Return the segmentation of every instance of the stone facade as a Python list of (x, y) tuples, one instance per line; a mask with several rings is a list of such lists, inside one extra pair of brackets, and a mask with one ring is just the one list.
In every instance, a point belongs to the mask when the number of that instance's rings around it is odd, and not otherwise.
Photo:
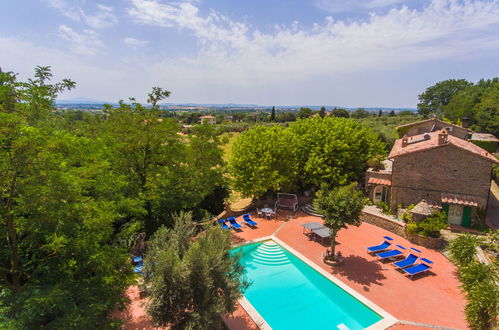
[[(365, 184), (366, 189), (365, 190), (369, 198), (369, 199), (374, 201), (374, 194), (376, 187), (380, 184), (371, 184), (369, 183), (370, 179), (378, 179), (391, 181), (392, 172), (391, 171), (379, 170), (375, 170), (371, 168), (369, 168), (366, 173)], [(389, 191), (387, 195), (388, 198), (387, 203), (389, 200)], [(391, 187), (387, 186), (385, 187), (388, 189)]]
[(410, 153), (397, 157), (393, 164), (392, 173), (392, 183), (390, 201), (390, 206), (394, 209), (399, 203), (405, 206), (418, 203), (424, 199), (430, 202), (434, 201), (439, 203), (442, 193), (467, 195), (473, 197), (481, 208), (486, 208), (490, 185), (490, 181), (492, 165), (490, 161), (450, 144), (440, 148), (426, 150), (419, 152)]
[(404, 125), (399, 126), (399, 130), (402, 134), (409, 137), (422, 134), (428, 132), (437, 131), (446, 128), (449, 134), (457, 137), (462, 139), (466, 139), (471, 132), (469, 129), (459, 126), (455, 125), (436, 119), (427, 120)]

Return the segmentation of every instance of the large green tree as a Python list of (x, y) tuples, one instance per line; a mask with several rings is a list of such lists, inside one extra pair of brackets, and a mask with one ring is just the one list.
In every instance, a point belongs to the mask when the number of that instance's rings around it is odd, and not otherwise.
[(249, 197), (259, 197), (268, 191), (276, 191), (290, 189), (295, 183), (294, 181), (298, 172), (296, 160), (292, 151), (293, 145), (291, 138), (285, 129), (280, 126), (265, 127), (263, 126), (258, 126), (242, 134), (234, 144), (229, 165), (229, 170), (233, 180), (233, 185), (236, 190)]
[(221, 313), (231, 313), (235, 310), (236, 302), (248, 284), (243, 276), (244, 269), (239, 263), (239, 255), (230, 253), (231, 245), (230, 234), (217, 227), (211, 227), (193, 243), (192, 238), (195, 232), (192, 222), (192, 217), (188, 212), (174, 216), (175, 224), (171, 230), (165, 227), (160, 227), (148, 243), (148, 251), (144, 260), (145, 265), (144, 286), (149, 294), (149, 302), (146, 310), (152, 318), (154, 324), (158, 326), (170, 326), (175, 329), (213, 329), (222, 328), (221, 321)]
[(435, 116), (440, 117), (444, 112), (444, 108), (459, 91), (463, 90), (472, 85), (473, 84), (463, 79), (451, 79), (439, 82), (434, 85), (427, 88), (423, 93), (418, 96), (419, 102), (417, 106), (419, 114), (425, 117)]
[(350, 182), (360, 180), (366, 167), (366, 163), (370, 158), (383, 153), (384, 146), (373, 131), (350, 119), (331, 117), (315, 117), (294, 122), (287, 128), (277, 127), (256, 127), (243, 134), (234, 145), (229, 170), (234, 182), (234, 188), (247, 196), (258, 197), (268, 191), (290, 191), (307, 188), (311, 186), (319, 187), (323, 182), (334, 186), (346, 184)]
[(495, 78), (488, 80), (481, 80), (477, 83), (457, 92), (451, 99), (449, 103), (444, 108), (444, 116), (454, 122), (459, 123), (464, 116), (470, 120), (470, 128), (475, 131), (491, 133), (495, 135), (499, 135), (499, 78)]
[(152, 108), (147, 108), (135, 102), (128, 104), (121, 102), (117, 108), (107, 107), (107, 119), (102, 130), (102, 139), (112, 165), (113, 171), (126, 177), (128, 185), (125, 190), (130, 202), (123, 210), (122, 223), (127, 226), (130, 221), (137, 221), (142, 224), (148, 234), (152, 233), (161, 225), (169, 225), (169, 214), (186, 209), (194, 209), (208, 196), (215, 192), (216, 188), (224, 185), (224, 179), (222, 175), (222, 151), (219, 147), (219, 141), (213, 128), (208, 125), (200, 125), (188, 136), (179, 136), (180, 129), (173, 118), (161, 118), (154, 102)]
[(71, 81), (49, 84), (50, 68), (38, 67), (34, 78), (25, 83), (18, 83), (12, 73), (0, 73), (0, 217), (2, 225), (0, 231), (4, 239), (0, 240), (0, 327), (22, 329), (45, 328), (80, 328), (105, 327), (110, 325), (109, 313), (123, 300), (122, 293), (131, 278), (131, 270), (126, 266), (127, 252), (111, 244), (113, 233), (113, 222), (118, 216), (116, 205), (124, 185), (123, 178), (112, 173), (108, 162), (95, 141), (53, 127), (52, 104), (58, 92), (75, 85)]
[(298, 170), (298, 176), (294, 179), (299, 187), (313, 186), (319, 187), (323, 182), (333, 186), (341, 185), (360, 180), (366, 168), (367, 160), (375, 156), (383, 153), (384, 145), (373, 131), (354, 120), (344, 118), (330, 117), (321, 118), (317, 117), (306, 120), (302, 120), (291, 124), (288, 129), (288, 151), (293, 154)]
[(336, 237), (339, 231), (349, 225), (359, 226), (361, 223), (360, 217), (363, 209), (367, 201), (362, 191), (356, 189), (356, 183), (349, 184), (351, 185), (336, 187), (330, 191), (325, 185), (319, 190), (313, 203), (315, 208), (324, 218), (324, 224), (330, 231), (330, 237), (331, 251), (328, 258), (335, 259)]

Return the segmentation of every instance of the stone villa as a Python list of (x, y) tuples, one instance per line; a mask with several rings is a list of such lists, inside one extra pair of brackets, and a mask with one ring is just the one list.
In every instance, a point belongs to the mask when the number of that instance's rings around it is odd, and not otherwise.
[(216, 118), (214, 116), (208, 115), (204, 115), (206, 116), (201, 116), (199, 119), (199, 123), (204, 124), (202, 123), (206, 123), (210, 125), (214, 125), (216, 122)]
[(392, 211), (400, 205), (406, 207), (412, 204), (416, 205), (420, 203), (442, 209), (447, 213), (449, 223), (469, 227), (473, 216), (477, 209), (486, 210), (490, 191), (491, 181), (492, 164), (498, 164), (499, 162), (493, 155), (466, 139), (471, 131), (462, 127), (433, 119), (403, 126), (406, 135), (396, 141), (387, 159), (384, 163), (384, 169), (368, 169), (366, 176), (366, 190), (371, 200), (375, 202), (383, 201), (387, 203)]

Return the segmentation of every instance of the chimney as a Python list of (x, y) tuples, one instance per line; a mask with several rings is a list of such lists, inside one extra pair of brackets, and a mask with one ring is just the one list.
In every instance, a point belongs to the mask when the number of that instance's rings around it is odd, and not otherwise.
[(448, 134), (445, 128), (441, 130), (438, 135), (438, 145), (448, 144)]
[(406, 147), (408, 144), (408, 138), (409, 137), (405, 136), (402, 138), (402, 147)]
[(463, 117), (461, 120), (461, 126), (464, 128), (469, 128), (469, 118), (467, 117)]

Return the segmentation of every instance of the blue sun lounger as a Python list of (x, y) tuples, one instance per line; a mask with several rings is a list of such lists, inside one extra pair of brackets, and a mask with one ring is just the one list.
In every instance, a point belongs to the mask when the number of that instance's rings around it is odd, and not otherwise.
[(409, 252), (411, 253), (409, 253), (405, 259), (397, 262), (395, 262), (391, 265), (393, 265), (397, 268), (404, 268), (409, 267), (415, 265), (416, 261), (418, 260), (419, 256), (415, 254), (416, 253), (420, 253), (422, 252), (414, 248), (410, 248), (410, 250), (414, 251), (415, 252), (415, 253)]
[(388, 258), (391, 258), (396, 257), (404, 255), (403, 254), (402, 250), (406, 250), (403, 246), (399, 245), (396, 245), (396, 247), (400, 248), (401, 250), (400, 250), (396, 249), (391, 250), (383, 252), (376, 254), (376, 255), (380, 261), (381, 260)]
[(393, 241), (392, 237), (384, 236), (385, 241), (381, 244), (376, 246), (367, 247), (368, 253), (372, 253), (384, 251), (388, 249), (391, 245), (391, 241)]
[(226, 220), (224, 219), (218, 219), (220, 220), (216, 220), (218, 221), (216, 222), (220, 224), (222, 229), (230, 230), (230, 227), (226, 224)]
[(258, 226), (257, 225), (257, 223), (251, 219), (249, 214), (244, 214), (243, 217), (244, 222), (248, 225), (252, 227)]
[(228, 218), (228, 220), (230, 224), (233, 229), (241, 229), (242, 227), (243, 226), (238, 223), (237, 224), (235, 217), (232, 217)]
[(425, 258), (421, 258), (421, 263), (414, 266), (403, 269), (402, 270), (404, 271), (406, 276), (410, 276), (411, 278), (415, 275), (428, 271), (432, 266), (433, 262)]
[(142, 263), (143, 261), (143, 260), (142, 256), (135, 256), (137, 257), (133, 257), (133, 264), (135, 264)]

